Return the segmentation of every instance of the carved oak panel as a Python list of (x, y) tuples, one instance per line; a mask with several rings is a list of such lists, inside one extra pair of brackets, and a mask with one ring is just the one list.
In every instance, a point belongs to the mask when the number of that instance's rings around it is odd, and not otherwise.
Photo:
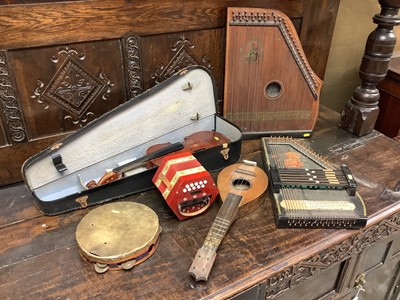
[(2, 123), (0, 123), (0, 147), (8, 145), (7, 144), (6, 134)]
[(147, 36), (141, 37), (144, 86), (144, 90), (168, 78), (173, 74), (190, 65), (201, 65), (210, 70), (214, 76), (217, 86), (219, 99), (222, 99), (222, 73), (224, 54), (223, 39), (224, 41), (224, 32), (222, 28), (214, 29), (182, 32), (153, 36)]
[[(273, 299), (287, 291), (299, 286), (304, 282), (317, 276), (324, 276), (324, 272), (336, 264), (349, 259), (353, 256), (357, 255), (366, 250), (371, 251), (375, 248), (368, 248), (374, 245), (376, 247), (382, 245), (384, 250), (389, 249), (393, 242), (385, 244), (375, 245), (399, 233), (400, 229), (400, 213), (398, 213), (379, 223), (361, 231), (356, 235), (311, 257), (310, 258), (283, 270), (270, 278), (264, 283), (265, 287), (265, 299)], [(365, 272), (373, 268), (368, 268), (369, 262), (368, 260), (369, 256), (366, 256), (365, 264), (358, 268), (361, 272)], [(395, 256), (387, 255), (395, 250), (382, 252), (380, 258), (387, 261), (390, 256), (393, 261)], [(350, 289), (352, 292), (352, 285)]]
[(399, 295), (395, 296), (399, 287), (395, 288), (396, 284), (395, 281), (398, 275), (400, 262), (400, 257), (397, 249), (396, 249), (400, 236), (399, 232), (389, 239), (376, 244), (366, 249), (366, 251), (361, 255), (359, 263), (355, 273), (355, 278), (361, 275), (364, 276), (365, 282), (364, 287), (365, 291), (360, 294), (366, 299), (379, 299), (381, 295), (385, 295), (385, 299), (396, 299)]
[(16, 87), (12, 74), (9, 58), (6, 51), (0, 51), (0, 104), (2, 120), (3, 141), (2, 144), (8, 144), (24, 142), (27, 140), (27, 136), (19, 102), (18, 103)]
[(124, 53), (126, 70), (127, 84), (127, 91), (129, 99), (133, 98), (137, 96), (143, 92), (142, 73), (142, 63), (140, 47), (140, 40), (138, 36), (131, 35), (123, 39)]
[(119, 40), (115, 41), (105, 41), (67, 45), (60, 45), (43, 48), (20, 49), (9, 52), (13, 66), (16, 71), (15, 77), (17, 86), (19, 87), (20, 99), (27, 125), (27, 133), (30, 139), (37, 139), (52, 135), (73, 131), (81, 127), (85, 124), (126, 100), (124, 81), (123, 68), (114, 66), (121, 66), (122, 59)]

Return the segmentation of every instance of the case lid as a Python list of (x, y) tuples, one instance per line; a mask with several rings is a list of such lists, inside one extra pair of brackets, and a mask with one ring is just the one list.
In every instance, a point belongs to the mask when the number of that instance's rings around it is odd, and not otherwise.
[[(148, 90), (136, 98), (121, 105), (68, 136), (59, 142), (26, 161), (23, 167), (23, 174), (28, 187), (33, 190), (44, 185), (49, 182), (55, 181), (69, 174), (75, 173), (88, 166), (101, 162), (131, 149), (158, 139), (162, 141), (163, 137), (168, 133), (201, 121), (208, 118), (212, 120), (210, 127), (215, 125), (214, 116), (216, 112), (215, 86), (209, 72), (201, 67), (192, 67), (182, 71), (154, 87)], [(145, 149), (141, 149), (145, 155)]]

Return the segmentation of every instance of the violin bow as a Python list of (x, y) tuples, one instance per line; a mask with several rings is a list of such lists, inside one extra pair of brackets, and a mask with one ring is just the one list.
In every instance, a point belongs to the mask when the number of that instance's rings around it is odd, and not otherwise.
[(129, 171), (138, 167), (151, 160), (168, 154), (182, 149), (184, 148), (183, 144), (180, 142), (176, 142), (151, 153), (143, 156), (139, 158), (127, 163), (117, 167), (112, 170), (115, 173), (123, 173)]

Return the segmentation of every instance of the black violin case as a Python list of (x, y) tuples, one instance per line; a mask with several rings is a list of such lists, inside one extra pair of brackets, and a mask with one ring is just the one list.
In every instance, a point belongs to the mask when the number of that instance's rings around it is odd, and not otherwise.
[(141, 192), (153, 188), (152, 178), (158, 167), (140, 168), (126, 173), (123, 178), (92, 188), (87, 188), (86, 183), (93, 179), (97, 180), (104, 175), (107, 169), (113, 169), (145, 156), (147, 149), (154, 145), (181, 142), (188, 136), (200, 131), (215, 131), (223, 134), (229, 139), (229, 143), (199, 150), (192, 153), (208, 171), (216, 171), (238, 161), (240, 157), (242, 133), (240, 129), (216, 113), (216, 90), (214, 81), (209, 71), (201, 67), (192, 67), (182, 71), (138, 96), (134, 101), (128, 101), (91, 122), (84, 127), (30, 158), (23, 164), (22, 171), (25, 183), (33, 194), (36, 206), (43, 214), (53, 215), (124, 197), (128, 195)]

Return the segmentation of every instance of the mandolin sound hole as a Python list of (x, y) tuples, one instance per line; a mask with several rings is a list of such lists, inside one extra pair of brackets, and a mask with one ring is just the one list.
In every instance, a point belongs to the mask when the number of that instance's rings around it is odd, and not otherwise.
[(283, 91), (283, 87), (281, 82), (277, 81), (271, 81), (267, 83), (265, 87), (264, 93), (267, 98), (273, 99), (277, 98), (281, 95)]
[(251, 185), (249, 181), (244, 179), (236, 179), (232, 181), (232, 184), (235, 189), (242, 190), (247, 190), (249, 189)]

